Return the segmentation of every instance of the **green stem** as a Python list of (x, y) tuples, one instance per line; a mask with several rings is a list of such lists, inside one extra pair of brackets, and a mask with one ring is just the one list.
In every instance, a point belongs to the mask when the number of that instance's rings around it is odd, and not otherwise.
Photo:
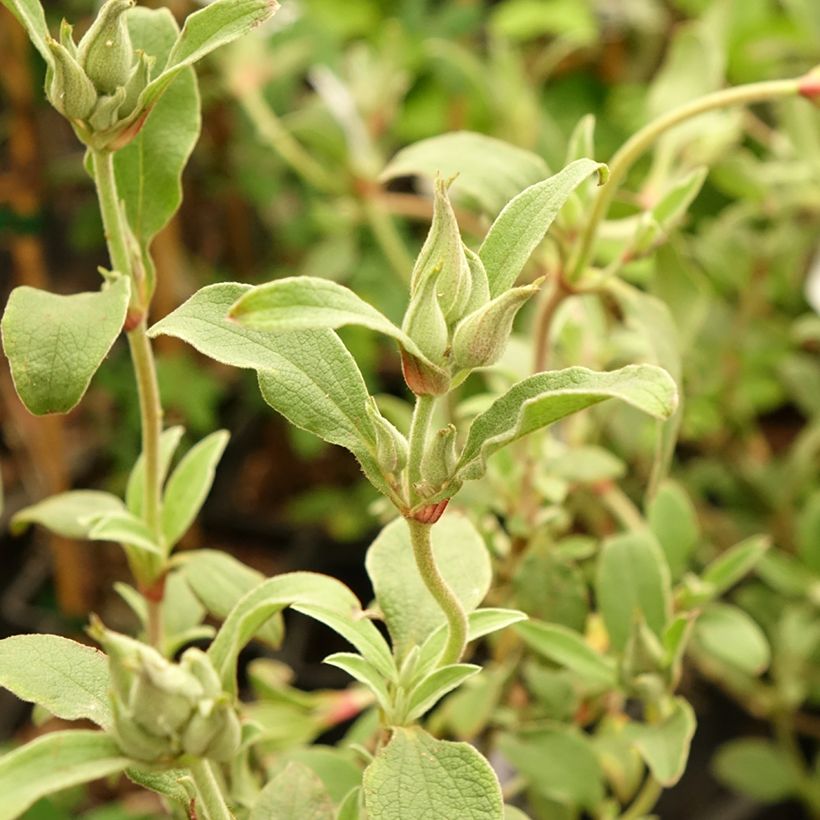
[(434, 409), (435, 397), (428, 395), (418, 395), (416, 399), (409, 435), (409, 449), (407, 473), (408, 478), (407, 497), (411, 506), (418, 502), (418, 494), (415, 488), (421, 477), (421, 463), (428, 437), (428, 432)]
[(630, 806), (621, 816), (620, 820), (637, 820), (647, 815), (655, 806), (662, 793), (663, 787), (653, 776), (648, 775), (640, 791)]
[(132, 276), (132, 265), (127, 243), (124, 217), (120, 206), (113, 163), (113, 154), (109, 152), (92, 152), (95, 181), (107, 245), (112, 266), (115, 271), (127, 276)]
[(755, 83), (717, 91), (680, 106), (659, 117), (634, 134), (616, 153), (609, 164), (609, 176), (607, 182), (600, 187), (574, 264), (568, 278), (569, 282), (575, 282), (582, 276), (592, 257), (598, 230), (620, 185), (635, 162), (664, 133), (683, 122), (707, 112), (732, 106), (755, 103), (798, 94), (801, 80), (793, 77), (792, 79)]
[(196, 801), (197, 816), (207, 820), (234, 820), (234, 816), (227, 806), (218, 781), (213, 770), (212, 764), (207, 760), (201, 759), (189, 765), (189, 769), (195, 785), (197, 794)]
[(421, 523), (411, 519), (407, 519), (410, 532), (415, 561), (425, 585), (443, 612), (447, 621), (448, 629), (447, 642), (439, 662), (441, 666), (458, 662), (463, 654), (467, 639), (467, 617), (461, 603), (442, 576), (435, 562), (432, 548), (431, 525)]

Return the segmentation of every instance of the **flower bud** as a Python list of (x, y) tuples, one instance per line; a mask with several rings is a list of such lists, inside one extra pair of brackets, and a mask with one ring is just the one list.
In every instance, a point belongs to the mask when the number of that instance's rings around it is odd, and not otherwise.
[(237, 753), (241, 739), (241, 727), (238, 716), (225, 695), (213, 700), (203, 700), (198, 705), (182, 734), (182, 748), (184, 753), (227, 763)]
[(141, 93), (149, 83), (151, 70), (155, 62), (155, 58), (141, 50), (136, 51), (137, 61), (125, 86), (125, 98), (119, 112), (120, 117), (126, 117), (132, 113), (136, 107)]
[(444, 365), (449, 339), (447, 322), (437, 297), (436, 276), (430, 275), (412, 297), (403, 321), (402, 329), (418, 346), (422, 353), (436, 365)]
[(411, 279), (411, 297), (415, 297), (420, 290), (427, 289), (430, 280), (434, 280), (434, 290), (446, 320), (451, 323), (461, 318), (470, 296), (472, 278), (456, 218), (447, 194), (448, 183), (437, 177), (435, 185), (434, 212), (430, 231), (415, 264)]
[(437, 490), (451, 477), (457, 461), (456, 444), (456, 427), (451, 424), (436, 432), (423, 455), (420, 467), (420, 475), (423, 482), (435, 490)]
[(485, 267), (480, 256), (464, 246), (464, 250), (468, 265), (471, 282), (470, 296), (464, 310), (464, 317), (484, 306), (490, 299), (489, 283)]
[(386, 419), (382, 416), (374, 399), (370, 398), (366, 405), (366, 411), (374, 425), (376, 438), (376, 458), (383, 471), (388, 474), (398, 473), (406, 464), (409, 452), (409, 446), (406, 438)]
[(174, 757), (167, 738), (153, 735), (141, 727), (118, 699), (114, 698), (112, 702), (113, 723), (110, 732), (120, 749), (128, 756), (137, 760), (149, 762), (156, 762), (160, 759)]
[(126, 91), (124, 87), (120, 87), (111, 95), (103, 95), (99, 97), (95, 108), (88, 121), (94, 131), (100, 132), (105, 131), (113, 127), (120, 119), (120, 111), (126, 96)]
[(80, 63), (98, 91), (110, 95), (128, 82), (134, 57), (125, 14), (134, 4), (135, 0), (108, 0), (101, 9), (96, 19), (81, 41), (78, 48)]
[(68, 48), (49, 37), (47, 43), (53, 57), (53, 67), (50, 73), (50, 82), (48, 90), (48, 99), (58, 111), (69, 119), (84, 119), (91, 114), (97, 101), (97, 93), (92, 83)]
[(532, 284), (510, 289), (467, 316), (457, 326), (453, 337), (452, 350), (454, 362), (460, 367), (469, 369), (490, 365), (497, 361), (503, 353), (511, 333), (513, 321), (518, 311), (540, 287), (541, 279)]
[(402, 349), (401, 354), (402, 371), (405, 381), (410, 390), (417, 395), (443, 395), (450, 389), (450, 376), (443, 370), (438, 368), (434, 369)]

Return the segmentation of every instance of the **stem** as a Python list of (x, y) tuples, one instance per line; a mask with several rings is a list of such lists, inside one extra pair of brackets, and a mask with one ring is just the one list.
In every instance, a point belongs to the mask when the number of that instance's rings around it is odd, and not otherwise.
[(415, 488), (420, 480), (421, 463), (426, 444), (435, 401), (434, 397), (429, 395), (418, 395), (416, 399), (409, 435), (409, 449), (407, 475), (408, 479), (407, 495), (409, 504), (413, 506), (418, 500), (418, 494)]
[(365, 194), (361, 204), (369, 226), (382, 252), (390, 265), (403, 283), (408, 284), (413, 266), (413, 262), (391, 216), (372, 194)]
[(653, 776), (648, 775), (640, 791), (630, 806), (621, 816), (620, 820), (636, 820), (648, 814), (654, 807), (661, 795), (663, 787)]
[(432, 549), (431, 526), (407, 518), (416, 565), (427, 588), (444, 613), (448, 626), (448, 639), (439, 662), (441, 666), (458, 662), (463, 654), (467, 639), (467, 617), (461, 603), (442, 576), (436, 564)]
[(197, 816), (201, 815), (204, 820), (235, 820), (233, 813), (229, 810), (224, 798), (221, 788), (213, 770), (212, 764), (207, 760), (202, 759), (190, 764), (189, 770), (194, 782), (197, 794), (196, 801)]
[(132, 266), (127, 244), (125, 225), (117, 190), (113, 162), (113, 154), (109, 152), (92, 152), (95, 181), (109, 255), (113, 269), (124, 275), (131, 276)]
[(619, 150), (612, 159), (609, 166), (609, 179), (599, 190), (577, 256), (577, 261), (570, 271), (569, 282), (575, 282), (583, 274), (591, 259), (600, 224), (605, 218), (615, 194), (632, 166), (649, 147), (664, 133), (679, 124), (706, 112), (736, 105), (755, 103), (798, 94), (801, 80), (797, 78), (755, 83), (717, 91), (680, 106), (659, 117), (634, 134)]
[(533, 373), (540, 373), (547, 369), (549, 358), (550, 337), (553, 320), (558, 309), (563, 302), (570, 294), (563, 281), (560, 272), (554, 276), (552, 285), (540, 303), (535, 321), (535, 351), (533, 363)]

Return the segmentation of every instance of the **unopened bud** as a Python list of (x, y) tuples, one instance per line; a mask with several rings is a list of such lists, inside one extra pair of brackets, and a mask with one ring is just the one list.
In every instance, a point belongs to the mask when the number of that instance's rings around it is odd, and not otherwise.
[(126, 117), (132, 113), (136, 107), (141, 93), (149, 83), (151, 70), (155, 61), (154, 57), (147, 55), (141, 50), (136, 51), (137, 61), (125, 86), (125, 97), (119, 112), (120, 117)]
[(241, 739), (241, 726), (237, 715), (225, 695), (215, 699), (201, 701), (198, 705), (182, 734), (182, 749), (187, 754), (227, 763), (237, 752)]
[(451, 424), (436, 432), (423, 455), (420, 467), (421, 480), (437, 490), (451, 477), (457, 461), (456, 444), (456, 427)]
[(125, 100), (126, 95), (126, 91), (124, 87), (120, 87), (111, 95), (103, 95), (99, 97), (95, 108), (88, 121), (94, 131), (106, 131), (114, 126), (120, 119), (120, 110)]
[(447, 322), (437, 296), (436, 275), (433, 274), (426, 279), (412, 297), (404, 318), (402, 329), (418, 346), (422, 353), (436, 365), (444, 364), (449, 338)]
[(131, 72), (134, 56), (125, 14), (134, 4), (135, 0), (107, 0), (100, 10), (96, 19), (81, 41), (78, 48), (80, 63), (98, 91), (107, 94), (111, 94), (127, 83)]
[(434, 369), (402, 349), (401, 354), (402, 370), (406, 384), (415, 395), (443, 395), (450, 389), (450, 377), (445, 371), (439, 368)]
[(510, 336), (514, 319), (518, 311), (538, 290), (542, 280), (538, 280), (533, 284), (508, 290), (462, 320), (455, 330), (452, 347), (453, 359), (459, 367), (470, 369), (490, 365), (497, 361), (503, 353)]
[(382, 416), (374, 399), (370, 398), (366, 404), (366, 411), (374, 425), (376, 440), (376, 458), (383, 471), (388, 474), (400, 471), (407, 463), (409, 448), (407, 440), (398, 430), (395, 426)]
[(113, 722), (110, 731), (116, 743), (126, 755), (137, 760), (148, 762), (154, 762), (174, 756), (169, 748), (168, 738), (154, 735), (148, 732), (137, 723), (132, 715), (117, 698), (113, 698), (112, 705)]
[(97, 101), (97, 92), (78, 62), (66, 46), (50, 38), (47, 43), (54, 59), (48, 91), (48, 97), (53, 106), (65, 116), (71, 119), (84, 119), (91, 114)]

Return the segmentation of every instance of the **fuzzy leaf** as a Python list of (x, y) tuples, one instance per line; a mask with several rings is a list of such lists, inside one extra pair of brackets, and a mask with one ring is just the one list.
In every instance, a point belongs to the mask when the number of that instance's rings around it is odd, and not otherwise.
[(450, 817), (462, 820), (503, 820), (503, 806), (500, 788), (495, 774), (487, 761), (469, 744), (436, 740), (420, 728), (395, 728), (390, 741), (377, 755), (364, 774), (365, 807), (371, 820), (428, 820), (434, 817)]
[(340, 652), (326, 657), (322, 662), (336, 667), (344, 671), (356, 680), (362, 683), (370, 689), (376, 697), (382, 710), (388, 711), (391, 700), (384, 678), (375, 666), (360, 655), (354, 653)]
[(381, 173), (380, 180), (387, 181), (401, 176), (418, 175), (434, 179), (438, 174), (447, 179), (458, 174), (450, 189), (455, 198), (464, 197), (474, 200), (486, 213), (494, 215), (511, 199), (528, 186), (544, 178), (549, 172), (543, 160), (537, 155), (506, 142), (481, 134), (463, 131), (445, 134), (420, 141), (400, 150)]
[(590, 159), (579, 159), (547, 179), (530, 186), (519, 194), (506, 205), (492, 225), (479, 250), (478, 254), (485, 266), (492, 298), (497, 297), (513, 285), (531, 254), (543, 239), (561, 208), (575, 188), (596, 171), (601, 175), (607, 167)]
[(94, 520), (87, 537), (92, 540), (110, 541), (133, 547), (141, 551), (154, 555), (161, 556), (162, 551), (155, 541), (151, 532), (143, 520), (138, 518), (127, 511), (121, 511), (108, 514)]
[(458, 687), (465, 681), (481, 671), (481, 667), (473, 664), (453, 664), (439, 668), (431, 673), (416, 685), (410, 693), (407, 718), (407, 722), (416, 722), (440, 700), (445, 695)]
[[(144, 455), (141, 453), (130, 473), (126, 489), (126, 504), (130, 512), (138, 517), (142, 517), (144, 486), (145, 481), (144, 472)], [(172, 459), (184, 434), (184, 428), (180, 426), (175, 426), (163, 431), (160, 438), (160, 485), (164, 484), (167, 473)]]
[(194, 446), (182, 459), (170, 477), (164, 491), (162, 513), (162, 528), (166, 548), (170, 549), (184, 534), (194, 521), (211, 488), (214, 479), (216, 467), (228, 443), (229, 435), (227, 431), (221, 430), (211, 434)]
[(46, 43), (49, 37), (49, 33), (42, 5), (39, 0), (2, 0), (3, 5), (14, 15), (25, 29), (32, 43), (44, 59), (48, 67), (52, 65), (53, 57)]
[(68, 412), (79, 403), (95, 373), (122, 330), (129, 299), (130, 287), (127, 277), (120, 277), (99, 292), (74, 294), (69, 296), (54, 294), (26, 286), (15, 288), (9, 298), (1, 323), (3, 344), (17, 392), (27, 409), (35, 415)]
[(547, 426), (571, 414), (610, 398), (617, 398), (656, 418), (667, 418), (675, 410), (677, 395), (675, 384), (665, 371), (650, 365), (631, 365), (612, 372), (597, 372), (578, 367), (557, 371), (536, 374), (515, 385), (473, 420), (457, 468), (457, 478), (461, 481), (480, 477), (485, 471), (486, 459), (493, 453), (510, 443), (534, 431)]
[(56, 635), (30, 634), (13, 636), (0, 641), (0, 684), (21, 699), (44, 707), (52, 714), (65, 720), (89, 719), (105, 729), (112, 720), (109, 702), (109, 676), (106, 656), (96, 649)]
[(306, 765), (290, 761), (283, 770), (266, 785), (255, 801), (250, 811), (249, 820), (334, 820), (335, 813), (332, 800), (320, 778)]
[(93, 523), (98, 517), (111, 513), (124, 512), (124, 503), (118, 497), (105, 492), (89, 490), (76, 490), (53, 496), (20, 511), (12, 518), (10, 528), (13, 534), (20, 534), (32, 524), (38, 524), (63, 537), (75, 539), (87, 539)]
[(7, 754), (0, 758), (0, 820), (14, 820), (39, 799), (54, 792), (111, 775), (125, 769), (131, 761), (123, 756), (113, 740), (100, 731), (71, 730), (47, 734)]
[[(372, 544), (367, 552), (366, 567), (390, 633), (397, 657), (402, 657), (412, 646), (421, 644), (435, 628), (445, 621), (444, 615), (424, 584), (415, 563), (408, 526), (400, 517), (387, 525)], [(492, 579), (489, 555), (480, 534), (466, 517), (448, 513), (431, 530), (433, 550), (439, 571), (468, 612), (476, 608), (488, 591)]]
[(672, 786), (679, 780), (683, 773), (687, 763), (691, 741), (696, 728), (696, 719), (693, 709), (685, 699), (679, 697), (674, 700), (673, 709), (663, 721), (657, 724), (645, 724), (631, 723), (625, 730), (627, 735), (638, 750), (656, 779), (664, 786)]

